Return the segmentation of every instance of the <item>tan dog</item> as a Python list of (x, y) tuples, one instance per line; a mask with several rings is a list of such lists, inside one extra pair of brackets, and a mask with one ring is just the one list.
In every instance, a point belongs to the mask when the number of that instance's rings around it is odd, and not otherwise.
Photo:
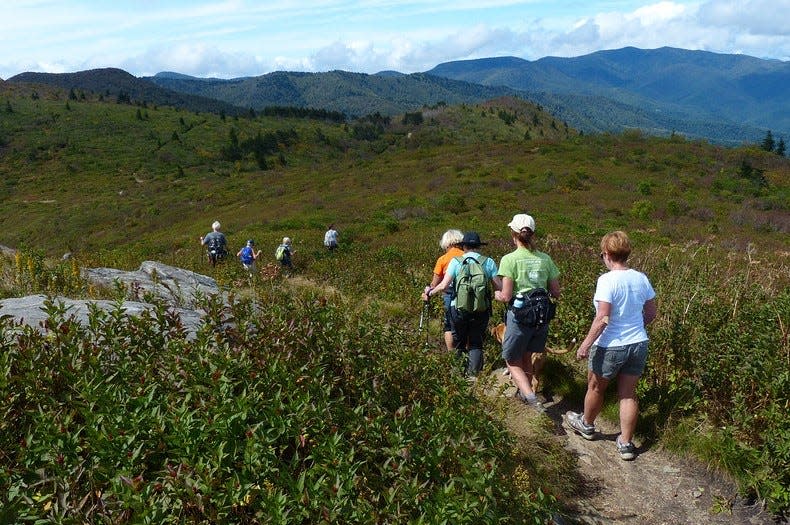
[[(537, 392), (539, 383), (539, 376), (545, 364), (546, 357), (546, 353), (557, 355), (567, 353), (570, 349), (570, 347), (562, 350), (557, 350), (547, 346), (544, 353), (531, 353), (531, 357), (533, 369), (533, 374), (532, 385), (533, 391)], [(499, 323), (499, 324), (491, 328), (490, 332), (497, 340), (501, 344), (504, 339), (506, 328), (505, 323)]]

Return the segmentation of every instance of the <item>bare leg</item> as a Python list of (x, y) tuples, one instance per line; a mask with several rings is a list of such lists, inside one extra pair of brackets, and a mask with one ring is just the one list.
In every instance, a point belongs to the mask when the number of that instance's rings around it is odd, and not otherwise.
[(610, 381), (602, 377), (591, 372), (588, 375), (588, 388), (585, 396), (584, 405), (584, 422), (592, 425), (597, 417), (600, 413), (603, 405), (605, 391)]
[(454, 348), (453, 338), (452, 331), (445, 331), (444, 334), (444, 340), (448, 351), (452, 351)]
[(621, 433), (620, 443), (627, 443), (632, 441), (636, 426), (638, 414), (638, 403), (635, 393), (636, 387), (640, 377), (636, 376), (623, 374), (618, 376), (618, 387), (619, 409)]
[[(512, 380), (523, 395), (528, 396), (534, 394), (532, 387), (532, 365), (530, 355), (529, 353), (524, 353), (521, 359), (513, 361), (507, 361), (507, 365), (511, 375)], [(529, 373), (526, 372), (528, 368)]]

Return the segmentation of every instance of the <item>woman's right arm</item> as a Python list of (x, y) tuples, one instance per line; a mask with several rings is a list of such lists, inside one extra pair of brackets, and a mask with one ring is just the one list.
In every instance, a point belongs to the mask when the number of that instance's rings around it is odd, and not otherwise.
[(577, 358), (581, 359), (588, 357), (590, 348), (593, 344), (604, 331), (609, 322), (609, 317), (611, 313), (612, 304), (604, 301), (597, 301), (596, 315), (592, 322), (587, 335), (577, 350)]

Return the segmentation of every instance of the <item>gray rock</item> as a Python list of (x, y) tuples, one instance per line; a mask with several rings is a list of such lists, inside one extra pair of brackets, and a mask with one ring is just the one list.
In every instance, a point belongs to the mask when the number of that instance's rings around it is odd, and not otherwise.
[(127, 299), (138, 301), (144, 299), (149, 294), (174, 306), (193, 308), (198, 307), (202, 297), (218, 295), (222, 293), (214, 279), (191, 271), (167, 265), (154, 261), (144, 261), (137, 271), (126, 271), (110, 268), (91, 268), (82, 270), (82, 276), (93, 285), (113, 289), (118, 282), (125, 287)]
[[(203, 298), (219, 295), (227, 305), (227, 298), (214, 279), (194, 272), (153, 261), (144, 261), (137, 271), (126, 271), (110, 268), (92, 268), (82, 269), (82, 275), (87, 281), (95, 286), (113, 289), (122, 285), (126, 299), (120, 305), (126, 315), (139, 316), (156, 308), (153, 303), (163, 302), (179, 316), (189, 338), (193, 338), (203, 323), (205, 312), (201, 307)], [(45, 312), (47, 297), (43, 295), (32, 295), (24, 297), (0, 300), (0, 316), (10, 316), (17, 322), (46, 332), (45, 323), (49, 315)], [(90, 304), (104, 311), (114, 311), (118, 306), (117, 301), (101, 300), (86, 300), (57, 297), (53, 301), (66, 307), (66, 317), (82, 324), (88, 323)]]
[[(45, 322), (49, 316), (44, 309), (47, 298), (45, 295), (32, 295), (23, 297), (0, 300), (0, 316), (10, 316), (19, 322), (37, 329), (44, 333), (46, 332)], [(118, 306), (117, 302), (105, 300), (80, 300), (61, 297), (56, 297), (52, 300), (57, 304), (63, 304), (67, 310), (65, 315), (67, 319), (72, 318), (80, 324), (87, 324), (89, 315), (89, 303), (104, 311), (114, 311)], [(198, 311), (184, 308), (172, 307), (173, 311), (178, 314), (189, 339), (193, 338), (202, 324), (202, 315)], [(145, 311), (150, 311), (156, 307), (148, 303), (133, 301), (124, 301), (121, 307), (126, 315), (133, 316), (139, 316)]]

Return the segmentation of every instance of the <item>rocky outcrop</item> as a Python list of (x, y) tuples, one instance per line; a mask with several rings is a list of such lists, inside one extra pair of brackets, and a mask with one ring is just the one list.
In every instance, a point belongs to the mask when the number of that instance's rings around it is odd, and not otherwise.
[[(154, 261), (144, 261), (137, 271), (126, 271), (110, 268), (90, 268), (81, 270), (83, 277), (94, 286), (109, 289), (123, 288), (126, 298), (120, 305), (125, 315), (138, 316), (155, 308), (153, 302), (165, 302), (174, 313), (179, 315), (181, 322), (189, 337), (194, 336), (200, 327), (205, 313), (201, 308), (201, 301), (208, 296), (221, 296), (225, 303), (226, 298), (213, 278), (187, 270), (170, 266)], [(0, 316), (9, 316), (17, 322), (45, 331), (47, 297), (43, 295), (33, 295), (24, 297), (0, 300)], [(119, 306), (118, 302), (105, 300), (87, 300), (56, 297), (51, 300), (66, 307), (66, 318), (71, 318), (80, 323), (87, 323), (91, 304), (103, 311), (115, 311)]]
[(120, 283), (126, 289), (127, 299), (141, 301), (147, 296), (155, 297), (177, 307), (196, 308), (203, 297), (219, 295), (221, 292), (215, 280), (207, 276), (183, 269), (167, 265), (154, 261), (144, 261), (137, 271), (126, 271), (110, 268), (91, 268), (82, 270), (82, 276), (90, 283), (99, 287), (111, 289)]
[[(0, 316), (10, 316), (17, 322), (46, 332), (45, 322), (48, 318), (46, 307), (47, 295), (32, 295), (24, 297), (7, 299), (0, 301)], [(50, 299), (56, 304), (61, 304), (66, 308), (65, 319), (71, 319), (83, 325), (87, 324), (91, 305), (108, 312), (116, 310), (119, 306), (117, 302), (106, 300), (79, 300), (60, 297)], [(184, 308), (171, 308), (178, 315), (188, 338), (194, 337), (202, 324), (202, 313), (197, 311)], [(127, 316), (141, 316), (143, 312), (153, 310), (154, 306), (149, 303), (133, 301), (124, 301), (120, 307)]]

